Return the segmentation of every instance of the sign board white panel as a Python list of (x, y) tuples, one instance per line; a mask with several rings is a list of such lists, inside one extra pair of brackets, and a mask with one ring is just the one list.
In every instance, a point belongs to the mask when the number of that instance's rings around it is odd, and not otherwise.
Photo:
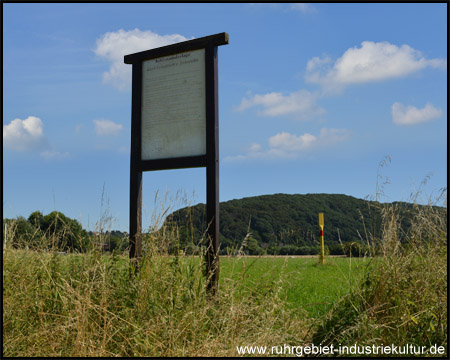
[(206, 155), (206, 120), (205, 85), (205, 49), (189, 51), (145, 61), (142, 64), (142, 93), (141, 134), (142, 138), (141, 147), (141, 160), (149, 160), (201, 155)]

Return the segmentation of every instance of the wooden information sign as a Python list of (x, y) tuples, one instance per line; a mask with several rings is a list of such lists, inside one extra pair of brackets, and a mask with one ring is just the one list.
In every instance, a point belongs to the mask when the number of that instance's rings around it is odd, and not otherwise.
[(215, 292), (217, 288), (219, 272), (219, 212), (218, 113), (218, 46), (228, 44), (228, 33), (213, 35), (124, 56), (124, 62), (132, 65), (131, 155), (130, 170), (130, 258), (138, 261), (141, 257), (142, 185), (142, 172), (160, 170), (200, 167), (206, 167), (207, 205), (207, 251), (206, 255), (208, 290)]

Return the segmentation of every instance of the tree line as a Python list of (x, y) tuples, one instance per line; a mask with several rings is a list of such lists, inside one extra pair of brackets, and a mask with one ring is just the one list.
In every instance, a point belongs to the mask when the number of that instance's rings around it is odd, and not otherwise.
[[(334, 255), (363, 256), (374, 249), (373, 239), (381, 237), (382, 210), (384, 205), (377, 202), (359, 199), (350, 196), (337, 194), (309, 194), (303, 195), (273, 194), (233, 200), (221, 203), (219, 227), (220, 237), (220, 255), (235, 255), (240, 253), (250, 255), (317, 255), (320, 251), (320, 242), (318, 222), (318, 213), (323, 212), (325, 216), (325, 253)], [(126, 252), (129, 246), (128, 233), (117, 231), (86, 231), (77, 220), (72, 219), (57, 211), (44, 215), (39, 211), (33, 211), (28, 218), (2, 219), (6, 226), (9, 245), (15, 248), (49, 248), (67, 252), (84, 252), (93, 248), (109, 252), (115, 251)], [(198, 204), (194, 206), (182, 208), (168, 215), (162, 228), (143, 234), (143, 238), (150, 238), (160, 233), (163, 238), (168, 232), (174, 235), (164, 241), (170, 254), (182, 250), (187, 254), (199, 254), (205, 246), (206, 222), (206, 204)], [(389, 205), (396, 205), (399, 213), (399, 237), (408, 232), (417, 205), (397, 202)]]
[(128, 247), (128, 234), (116, 230), (112, 231), (100, 232), (86, 231), (78, 221), (70, 218), (58, 211), (53, 211), (46, 215), (39, 211), (34, 211), (26, 218), (20, 216), (15, 219), (3, 219), (4, 241), (8, 240), (8, 245), (14, 248), (43, 249), (51, 249), (64, 252), (85, 252), (95, 247), (102, 251), (125, 251)]

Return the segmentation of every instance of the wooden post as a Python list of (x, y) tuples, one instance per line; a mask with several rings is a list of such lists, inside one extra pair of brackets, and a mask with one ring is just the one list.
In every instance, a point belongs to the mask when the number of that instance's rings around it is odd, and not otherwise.
[(205, 48), (206, 86), (206, 127), (207, 165), (206, 172), (207, 200), (206, 218), (207, 220), (207, 236), (206, 269), (207, 291), (213, 295), (218, 291), (219, 267), (219, 182), (219, 161), (218, 110), (217, 51), (217, 47), (211, 45)]
[(129, 256), (136, 272), (138, 270), (142, 246), (141, 247), (142, 202), (142, 171), (140, 171), (138, 166), (141, 154), (141, 100), (142, 66), (141, 62), (133, 65), (132, 70), (132, 111), (131, 134), (130, 178), (130, 200), (129, 227), (130, 231), (129, 236), (130, 251)]

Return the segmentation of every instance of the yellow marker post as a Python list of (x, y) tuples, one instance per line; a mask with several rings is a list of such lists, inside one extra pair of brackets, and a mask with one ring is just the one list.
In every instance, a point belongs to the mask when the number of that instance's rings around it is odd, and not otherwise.
[(321, 255), (320, 257), (322, 265), (324, 262), (325, 253), (324, 248), (324, 231), (323, 233), (324, 227), (324, 215), (323, 213), (319, 213), (319, 224), (320, 228), (321, 246)]

